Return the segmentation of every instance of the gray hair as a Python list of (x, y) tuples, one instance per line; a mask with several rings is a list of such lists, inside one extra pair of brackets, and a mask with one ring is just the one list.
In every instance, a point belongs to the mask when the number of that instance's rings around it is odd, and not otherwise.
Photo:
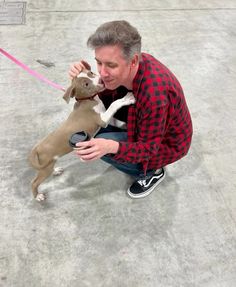
[(122, 20), (120, 21), (113, 21), (105, 23), (98, 27), (96, 31), (89, 37), (87, 42), (87, 46), (93, 49), (109, 45), (116, 45), (120, 46), (123, 52), (123, 55), (126, 60), (131, 60), (136, 52), (140, 57), (141, 51), (141, 37), (139, 33), (136, 28), (129, 24), (127, 21)]

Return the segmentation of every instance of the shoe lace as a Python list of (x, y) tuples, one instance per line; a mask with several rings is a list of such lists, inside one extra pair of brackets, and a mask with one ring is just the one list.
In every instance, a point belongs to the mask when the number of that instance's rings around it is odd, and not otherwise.
[[(138, 182), (140, 186), (146, 186), (147, 185), (149, 181), (152, 177), (146, 177), (145, 179), (141, 179), (136, 182)], [(161, 176), (161, 174), (164, 174), (164, 171), (161, 170), (160, 172), (155, 174), (155, 176)]]
[(141, 186), (145, 186), (146, 184), (146, 180), (138, 180), (138, 182)]

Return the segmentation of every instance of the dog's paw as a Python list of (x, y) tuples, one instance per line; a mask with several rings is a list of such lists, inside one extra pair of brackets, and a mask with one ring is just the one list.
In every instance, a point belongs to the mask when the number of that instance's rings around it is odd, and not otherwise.
[(135, 98), (133, 94), (134, 93), (129, 92), (128, 94), (127, 92), (127, 95), (123, 97), (123, 100), (126, 105), (133, 104), (136, 102)]
[(61, 167), (57, 167), (55, 168), (54, 169), (53, 174), (54, 176), (58, 176), (62, 174), (64, 171), (65, 170)]
[(36, 200), (40, 202), (44, 201), (46, 198), (45, 194), (41, 193), (38, 193), (36, 197)]

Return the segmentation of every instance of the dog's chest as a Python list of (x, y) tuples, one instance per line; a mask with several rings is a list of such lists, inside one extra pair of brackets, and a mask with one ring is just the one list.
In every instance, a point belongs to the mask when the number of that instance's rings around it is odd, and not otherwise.
[(96, 103), (95, 104), (93, 108), (93, 109), (96, 113), (100, 114), (106, 111), (105, 107), (103, 103), (99, 98), (97, 95), (94, 99)]

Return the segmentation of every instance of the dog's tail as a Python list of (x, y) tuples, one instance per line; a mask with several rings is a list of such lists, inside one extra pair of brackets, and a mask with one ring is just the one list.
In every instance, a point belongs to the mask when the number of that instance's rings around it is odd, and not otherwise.
[(43, 169), (49, 165), (52, 161), (53, 160), (46, 161), (48, 162), (41, 163), (40, 160), (39, 154), (36, 147), (34, 148), (33, 149), (29, 155), (28, 159), (30, 164), (36, 169), (38, 170)]

